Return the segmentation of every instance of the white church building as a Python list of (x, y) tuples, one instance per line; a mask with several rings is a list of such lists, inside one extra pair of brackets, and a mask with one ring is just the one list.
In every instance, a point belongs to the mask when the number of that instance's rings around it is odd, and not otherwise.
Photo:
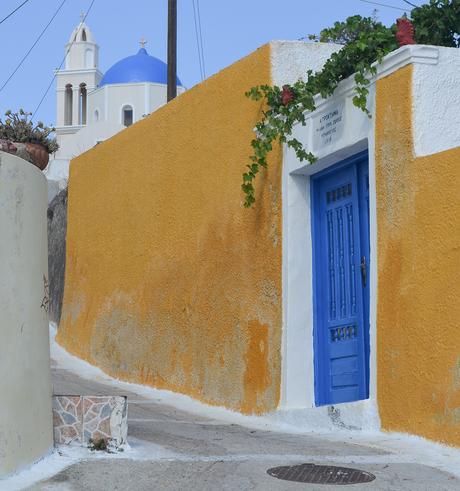
[[(82, 20), (73, 31), (65, 48), (66, 56), (65, 67), (56, 71), (56, 98), (57, 102), (56, 129), (56, 137), (60, 147), (46, 169), (45, 174), (49, 180), (61, 182), (58, 187), (63, 187), (67, 181), (70, 160), (146, 116), (167, 102), (167, 64), (149, 54), (145, 48), (145, 41), (141, 41), (141, 47), (137, 53), (122, 59), (116, 63), (103, 74), (99, 68), (99, 48), (90, 29)], [(177, 93), (181, 94), (185, 89), (177, 78)]]

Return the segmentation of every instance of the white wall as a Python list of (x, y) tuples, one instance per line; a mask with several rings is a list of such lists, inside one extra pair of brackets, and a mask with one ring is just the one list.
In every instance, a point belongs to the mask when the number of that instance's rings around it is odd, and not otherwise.
[(413, 118), (414, 152), (417, 157), (429, 155), (450, 149), (458, 146), (460, 141), (460, 93), (458, 84), (460, 69), (460, 51), (456, 48), (450, 48), (430, 46), (423, 46), (425, 56), (432, 63), (418, 63), (414, 67), (412, 101), (413, 105)]
[[(87, 151), (95, 146), (99, 142), (106, 140), (125, 128), (122, 124), (102, 121), (82, 127), (76, 134), (67, 136), (65, 144), (60, 151), (56, 154), (57, 160), (62, 159), (70, 160)], [(50, 171), (53, 167), (53, 160), (50, 160), (47, 168), (45, 174), (48, 178), (53, 178)], [(68, 176), (68, 169), (67, 171), (67, 178)]]
[(35, 166), (19, 158), (0, 151), (0, 392), (1, 396), (0, 413), (0, 476), (10, 473), (38, 459), (46, 453), (53, 445), (48, 323), (48, 313), (42, 305), (46, 295), (44, 280), (47, 276), (47, 187), (45, 177)]
[[(122, 108), (129, 104), (133, 109), (133, 122), (141, 120), (146, 115), (152, 113), (166, 103), (167, 95), (167, 85), (147, 83), (133, 83), (131, 84), (109, 84), (92, 91), (88, 95), (87, 118), (87, 126), (61, 126), (57, 128), (57, 136), (60, 147), (54, 156), (55, 163), (51, 161), (49, 167), (44, 173), (50, 179), (68, 178), (68, 164), (63, 165), (64, 160), (69, 160), (92, 148), (98, 141), (107, 139), (126, 127), (122, 123)], [(186, 90), (182, 87), (177, 87), (178, 96)], [(99, 117), (96, 122), (95, 115), (97, 109)], [(52, 177), (57, 173), (60, 177)]]
[[(99, 121), (103, 120), (114, 123), (122, 123), (122, 107), (129, 104), (133, 109), (134, 122), (139, 121), (145, 114), (149, 114), (163, 105), (167, 102), (167, 86), (163, 84), (156, 84), (148, 82), (143, 83), (111, 84), (98, 88), (89, 94), (88, 99), (89, 123), (95, 123), (94, 112), (97, 109), (99, 113)], [(178, 86), (177, 90), (178, 96), (185, 91), (184, 87)]]

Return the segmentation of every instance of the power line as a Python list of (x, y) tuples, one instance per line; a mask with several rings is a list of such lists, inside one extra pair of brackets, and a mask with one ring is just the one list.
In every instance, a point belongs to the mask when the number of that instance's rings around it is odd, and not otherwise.
[(407, 11), (407, 9), (405, 9), (391, 5), (381, 3), (369, 0), (359, 0), (362, 2), (389, 8), (395, 9), (401, 11)]
[(204, 71), (202, 57), (202, 53), (201, 49), (199, 33), (197, 17), (197, 13), (196, 9), (195, 0), (192, 0), (194, 19), (195, 32), (197, 47), (198, 56), (199, 60), (199, 64), (201, 80), (204, 80)]
[(30, 48), (22, 58), (19, 63), (13, 71), (0, 88), (0, 93), (13, 77), (22, 65), (42, 37), (57, 15), (67, 0), (63, 0), (51, 18)]
[(411, 6), (415, 8), (418, 8), (418, 5), (416, 5), (407, 0), (403, 0), (404, 2)]
[(200, 39), (201, 51), (203, 70), (203, 75), (205, 79), (206, 77), (205, 60), (204, 53), (201, 24), (201, 18), (199, 0), (196, 0), (197, 8), (198, 19), (199, 33)]
[(15, 13), (23, 6), (31, 0), (25, 0), (17, 7), (5, 17), (4, 18), (0, 20), (0, 24), (1, 24), (5, 21)]
[[(70, 43), (68, 48), (59, 66), (55, 71), (52, 78), (43, 95), (34, 111), (32, 115), (32, 119), (34, 118), (37, 112), (41, 106), (55, 80), (57, 71), (59, 71), (62, 67), (73, 44), (77, 36), (75, 36), (71, 43)], [(92, 0), (88, 9), (82, 19), (78, 29), (77, 33), (78, 34), (87, 17), (91, 10), (96, 0)]]

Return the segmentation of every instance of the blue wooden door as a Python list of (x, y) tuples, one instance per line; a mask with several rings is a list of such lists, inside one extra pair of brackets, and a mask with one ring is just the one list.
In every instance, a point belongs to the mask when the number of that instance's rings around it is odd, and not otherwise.
[(369, 393), (369, 233), (368, 162), (367, 153), (362, 153), (312, 177), (314, 289), (315, 403), (321, 405), (353, 401), (367, 398)]

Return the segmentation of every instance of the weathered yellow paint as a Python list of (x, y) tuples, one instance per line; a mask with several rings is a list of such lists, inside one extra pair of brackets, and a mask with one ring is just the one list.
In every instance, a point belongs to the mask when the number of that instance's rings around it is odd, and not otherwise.
[(270, 385), (270, 374), (268, 369), (268, 351), (269, 347), (268, 330), (268, 325), (262, 325), (256, 321), (251, 321), (248, 326), (248, 333), (249, 341), (244, 360), (245, 364), (244, 383), (244, 403), (241, 409), (244, 412), (251, 412), (253, 407), (258, 407), (258, 400), (264, 393)]
[(412, 68), (409, 66), (377, 82), (376, 159), (378, 249), (378, 302), (377, 313), (378, 401), (383, 429), (416, 434), (449, 444), (460, 445), (460, 215), (460, 148), (420, 158), (414, 158), (412, 135)]
[(261, 107), (244, 97), (244, 92), (254, 84), (270, 83), (270, 48), (266, 45), (253, 54), (192, 89), (150, 116), (72, 161), (69, 190), (66, 283), (63, 310), (58, 340), (66, 349), (119, 378), (185, 393), (209, 404), (221, 405), (248, 413), (261, 413), (276, 408), (279, 399), (281, 323), (281, 150), (275, 147), (268, 173), (262, 173), (258, 183), (257, 207), (251, 210), (242, 208), (241, 177), (249, 156), (253, 128), (260, 115)]

